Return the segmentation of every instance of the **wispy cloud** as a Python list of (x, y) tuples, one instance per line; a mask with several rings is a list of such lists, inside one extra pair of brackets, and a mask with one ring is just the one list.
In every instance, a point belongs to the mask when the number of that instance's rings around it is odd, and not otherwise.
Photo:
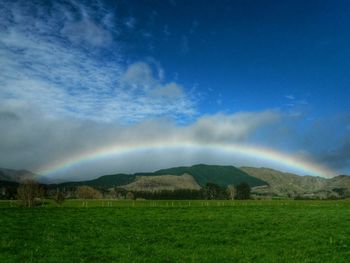
[(297, 96), (290, 94), (286, 95), (284, 97), (287, 102), (283, 104), (283, 106), (288, 113), (290, 117), (297, 118), (299, 118), (303, 116), (308, 109), (308, 103), (306, 99), (301, 99), (297, 98)]
[(110, 33), (106, 30), (100, 27), (90, 19), (85, 17), (80, 20), (81, 21), (75, 22), (66, 22), (64, 26), (61, 31), (62, 35), (66, 36), (72, 43), (76, 44), (87, 43), (93, 46), (105, 46), (109, 45), (112, 41), (112, 37)]
[[(1, 4), (0, 25), (2, 29), (0, 35), (0, 54), (2, 70), (0, 74), (0, 102), (9, 109), (35, 107), (43, 113), (54, 118), (61, 115), (103, 121), (135, 122), (148, 118), (169, 116), (175, 118), (192, 116), (195, 112), (195, 104), (193, 96), (186, 93), (185, 89), (176, 83), (164, 83), (162, 79), (154, 76), (150, 66), (144, 62), (136, 63), (125, 66), (120, 62), (124, 55), (121, 48), (113, 37), (117, 30), (112, 26), (113, 14), (107, 12), (100, 2), (95, 11), (73, 1), (68, 4), (58, 4), (53, 2), (52, 6), (34, 5), (29, 2), (20, 1), (15, 3), (10, 2)], [(164, 72), (160, 67), (159, 72)]]
[(137, 21), (134, 17), (131, 16), (129, 17), (124, 20), (124, 24), (128, 29), (133, 30), (135, 28)]

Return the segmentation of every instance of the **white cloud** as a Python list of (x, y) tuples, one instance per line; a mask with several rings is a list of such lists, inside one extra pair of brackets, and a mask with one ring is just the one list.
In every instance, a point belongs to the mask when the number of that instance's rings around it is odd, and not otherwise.
[[(106, 44), (113, 42), (111, 22), (113, 18), (112, 14), (108, 13), (101, 7), (96, 10), (91, 10), (74, 2), (70, 5), (63, 5), (53, 4), (52, 8), (26, 3), (16, 3), (4, 5), (0, 15), (0, 27), (5, 29), (0, 32), (0, 65), (2, 70), (0, 74), (0, 101), (2, 105), (20, 105), (24, 108), (33, 107), (42, 114), (58, 118), (66, 116), (102, 121), (136, 122), (148, 118), (162, 117), (181, 118), (192, 117), (196, 113), (194, 98), (189, 94), (177, 83), (164, 83), (164, 70), (158, 65), (158, 77), (154, 76), (151, 68), (147, 63), (138, 62), (125, 67), (118, 62), (123, 56), (122, 51), (117, 48), (111, 50), (107, 49), (108, 55), (108, 60), (103, 57), (95, 47), (102, 47)], [(105, 21), (98, 25), (96, 21)], [(67, 43), (67, 38), (74, 44)], [(102, 10), (100, 15), (97, 10)]]
[(263, 112), (244, 112), (233, 114), (234, 115), (218, 114), (201, 117), (196, 123), (189, 128), (189, 134), (191, 134), (192, 140), (199, 140), (203, 142), (241, 142), (245, 140), (256, 130), (264, 125), (274, 123), (280, 119), (280, 113), (273, 111), (265, 111)]
[(122, 80), (124, 84), (137, 87), (137, 86), (141, 86), (145, 89), (149, 89), (151, 85), (152, 86), (155, 85), (155, 81), (152, 75), (152, 71), (150, 67), (146, 63), (142, 62), (138, 62), (129, 66), (123, 75), (121, 79)]
[(171, 99), (176, 99), (180, 98), (184, 95), (183, 88), (179, 85), (173, 82), (168, 84), (167, 84), (164, 86), (158, 87), (155, 91), (155, 95), (157, 95), (167, 97)]
[(112, 41), (112, 37), (110, 33), (106, 30), (98, 26), (91, 19), (85, 18), (83, 20), (73, 23), (70, 22), (66, 23), (61, 32), (72, 42), (75, 44), (88, 43), (94, 46), (105, 46), (109, 45)]

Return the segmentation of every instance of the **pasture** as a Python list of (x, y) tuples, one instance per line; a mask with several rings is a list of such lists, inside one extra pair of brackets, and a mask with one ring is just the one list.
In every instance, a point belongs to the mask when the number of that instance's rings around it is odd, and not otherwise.
[(0, 202), (0, 262), (347, 262), (350, 257), (350, 201), (287, 201), (283, 200), (265, 201), (171, 201), (167, 200), (157, 201), (67, 200), (61, 208), (48, 201), (44, 206), (30, 209), (17, 207), (14, 202), (6, 201)]

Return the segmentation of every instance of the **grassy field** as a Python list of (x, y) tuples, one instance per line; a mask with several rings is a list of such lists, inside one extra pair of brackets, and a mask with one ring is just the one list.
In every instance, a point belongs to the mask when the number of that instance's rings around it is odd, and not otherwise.
[(92, 201), (70, 200), (64, 203), (63, 207), (56, 207), (51, 202), (42, 207), (30, 209), (18, 208), (14, 202), (0, 202), (0, 262), (348, 262), (350, 257), (350, 201), (170, 201), (124, 201), (96, 200)]

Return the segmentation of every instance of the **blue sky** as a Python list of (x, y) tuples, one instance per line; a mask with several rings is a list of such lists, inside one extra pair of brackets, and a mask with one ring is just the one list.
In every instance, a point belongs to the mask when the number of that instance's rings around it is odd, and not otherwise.
[[(225, 143), (239, 143), (266, 147), (321, 164), (340, 173), (350, 173), (350, 55), (350, 2), (344, 1), (239, 1), (159, 1), (1, 1), (0, 4), (0, 129), (2, 135), (0, 139), (1, 167), (35, 169), (69, 154), (89, 151), (117, 141), (129, 143), (136, 141), (151, 141), (157, 137), (164, 141), (176, 138)], [(158, 165), (137, 168), (150, 170), (168, 165), (160, 160)], [(193, 162), (218, 161), (207, 157), (197, 157)], [(121, 171), (135, 171), (127, 161)], [(94, 174), (106, 171), (95, 169)], [(254, 166), (254, 159), (247, 163)], [(181, 159), (173, 164), (182, 164)], [(246, 164), (232, 162), (236, 165)]]
[[(198, 10), (199, 1), (176, 1), (174, 5), (167, 1), (131, 2), (119, 5), (124, 12), (130, 14), (132, 30), (122, 33), (119, 38), (127, 47), (128, 59), (137, 59), (151, 57), (160, 62), (165, 69), (169, 79), (179, 78), (188, 88), (197, 87), (207, 96), (200, 106), (201, 112), (215, 112), (219, 110), (235, 111), (240, 110), (261, 110), (272, 107), (287, 110), (293, 105), (302, 107), (309, 103), (315, 117), (339, 111), (347, 111), (347, 99), (349, 78), (348, 72), (350, 51), (348, 47), (350, 36), (348, 15), (350, 7), (346, 1), (325, 2), (321, 1), (247, 1), (222, 1), (215, 6), (209, 1), (202, 1)], [(218, 105), (212, 104), (208, 107), (208, 97), (215, 99)]]

